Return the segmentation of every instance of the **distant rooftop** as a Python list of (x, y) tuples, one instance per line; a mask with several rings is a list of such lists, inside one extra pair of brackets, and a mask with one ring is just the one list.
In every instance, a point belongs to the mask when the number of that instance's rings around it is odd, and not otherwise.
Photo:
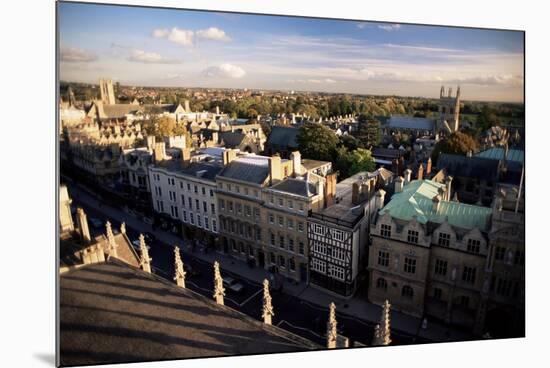
[(434, 120), (426, 118), (412, 117), (408, 116), (394, 115), (389, 118), (387, 122), (388, 126), (391, 128), (414, 129), (419, 130), (434, 130), (434, 126), (435, 124)]
[(394, 194), (389, 202), (379, 213), (382, 215), (388, 213), (394, 218), (409, 221), (415, 216), (418, 222), (424, 224), (428, 222), (441, 223), (447, 220), (449, 224), (460, 228), (467, 229), (478, 228), (483, 231), (488, 229), (490, 217), (492, 212), (491, 208), (450, 201), (441, 200), (437, 213), (433, 209), (433, 204), (432, 200), (438, 193), (438, 188), (444, 188), (445, 184), (436, 183), (430, 180), (414, 180), (403, 188), (402, 192)]
[(252, 154), (247, 155), (239, 156), (231, 162), (220, 172), (219, 176), (225, 178), (246, 182), (253, 184), (263, 184), (269, 175), (269, 157)]
[[(505, 151), (503, 147), (493, 147), (479, 152), (474, 156), (478, 157), (490, 159), (495, 160), (504, 160), (505, 156)], [(523, 164), (524, 160), (524, 150), (516, 149), (508, 149), (508, 154), (507, 152), (506, 160)]]
[(181, 160), (163, 160), (163, 161), (155, 163), (153, 167), (159, 167), (175, 173), (180, 174), (198, 177), (206, 180), (215, 181), (216, 175), (224, 168), (218, 164), (198, 162), (193, 162), (186, 164)]

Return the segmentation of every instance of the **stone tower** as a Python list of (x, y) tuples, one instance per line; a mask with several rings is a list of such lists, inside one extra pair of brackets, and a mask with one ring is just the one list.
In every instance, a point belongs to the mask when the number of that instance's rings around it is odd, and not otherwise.
[(443, 85), (440, 92), (439, 109), (439, 118), (437, 124), (437, 128), (438, 132), (442, 131), (447, 133), (451, 133), (457, 131), (459, 127), (460, 99), (460, 86), (458, 86), (455, 98), (452, 95), (452, 89), (453, 88), (449, 87), (447, 96), (445, 96), (445, 89)]
[(108, 79), (100, 79), (99, 84), (101, 96), (101, 100), (103, 104), (108, 105), (116, 104), (115, 96), (114, 91), (112, 80)]

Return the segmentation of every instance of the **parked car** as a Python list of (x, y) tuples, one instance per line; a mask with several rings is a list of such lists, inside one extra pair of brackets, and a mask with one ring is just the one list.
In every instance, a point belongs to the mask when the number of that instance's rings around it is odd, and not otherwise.
[(101, 228), (104, 224), (101, 220), (97, 219), (98, 218), (91, 217), (89, 220), (93, 227), (97, 228)]
[(240, 293), (244, 291), (244, 285), (239, 282), (235, 279), (229, 276), (225, 276), (223, 279), (223, 284), (225, 288), (230, 290), (236, 293)]

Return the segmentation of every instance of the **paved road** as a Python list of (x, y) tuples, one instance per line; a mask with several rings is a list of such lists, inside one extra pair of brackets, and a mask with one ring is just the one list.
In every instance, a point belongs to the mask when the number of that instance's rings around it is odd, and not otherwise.
[[(272, 291), (272, 296), (275, 313), (273, 324), (323, 345), (326, 343), (325, 337), (328, 309), (307, 302), (283, 292)], [(230, 290), (226, 290), (225, 304), (256, 319), (261, 320), (262, 299), (262, 286), (257, 283), (223, 270), (222, 264), (222, 276), (229, 275), (241, 282), (245, 287), (244, 292), (236, 294)], [(178, 245), (181, 249), (184, 266), (193, 268), (195, 275), (187, 274), (186, 286), (190, 289), (212, 299), (213, 281), (213, 264), (193, 256), (189, 246), (182, 238)], [(73, 197), (73, 207), (80, 206), (87, 213), (91, 231), (95, 236), (105, 232), (103, 223), (109, 219), (114, 229), (118, 229), (122, 221), (126, 221), (130, 215), (124, 214), (119, 218), (108, 217), (106, 208), (99, 206), (91, 206), (81, 188), (69, 184), (69, 189)], [(338, 329), (340, 334), (366, 345), (371, 344), (374, 328), (373, 323), (364, 321), (337, 311)], [(169, 280), (173, 280), (174, 270), (174, 261), (173, 244), (168, 244), (156, 239), (150, 246), (149, 254), (153, 258), (152, 265), (155, 273)], [(409, 335), (392, 332), (393, 344), (406, 344), (427, 342), (427, 340), (415, 339)], [(126, 223), (127, 234), (131, 241), (139, 238), (140, 230)], [(92, 223), (100, 219), (101, 226), (95, 227)], [(161, 230), (152, 232), (158, 238)], [(149, 228), (147, 225), (143, 224), (144, 228)], [(194, 252), (201, 252), (198, 248)], [(138, 220), (134, 218), (133, 224)]]

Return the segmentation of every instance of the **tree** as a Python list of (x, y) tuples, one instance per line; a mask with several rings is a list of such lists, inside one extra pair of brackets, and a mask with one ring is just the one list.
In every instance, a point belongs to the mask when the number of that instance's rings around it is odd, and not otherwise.
[(381, 137), (380, 130), (380, 122), (377, 120), (364, 114), (360, 114), (358, 118), (358, 129), (355, 135), (359, 143), (359, 147), (368, 148), (374, 147), (379, 145)]
[(313, 123), (305, 123), (300, 129), (297, 139), (300, 151), (303, 156), (307, 158), (319, 160), (332, 161), (334, 150), (336, 149), (338, 142), (338, 138), (334, 132), (324, 125)]
[(487, 106), (484, 106), (481, 112), (477, 118), (476, 125), (481, 131), (485, 131), (493, 126), (496, 126), (500, 124), (500, 120), (497, 115), (495, 110)]
[(182, 124), (178, 124), (174, 119), (167, 116), (157, 116), (152, 119), (144, 123), (144, 128), (147, 134), (147, 135), (154, 136), (159, 140), (163, 140), (163, 137), (184, 135), (186, 138), (186, 143), (189, 148), (192, 142), (190, 135), (187, 130)]
[(470, 151), (475, 152), (478, 146), (476, 141), (469, 135), (458, 131), (453, 133), (448, 137), (438, 142), (435, 146), (432, 153), (432, 161), (436, 164), (440, 153), (456, 154), (461, 155), (466, 155)]
[(373, 171), (375, 168), (375, 163), (370, 151), (361, 147), (352, 151), (348, 151), (346, 147), (340, 146), (335, 151), (335, 160), (334, 165), (336, 170), (340, 171), (340, 177), (345, 178), (349, 177), (359, 172), (366, 171)]
[(339, 137), (340, 142), (339, 145), (344, 147), (351, 151), (357, 149), (359, 146), (359, 142), (354, 136), (348, 135), (343, 135)]

